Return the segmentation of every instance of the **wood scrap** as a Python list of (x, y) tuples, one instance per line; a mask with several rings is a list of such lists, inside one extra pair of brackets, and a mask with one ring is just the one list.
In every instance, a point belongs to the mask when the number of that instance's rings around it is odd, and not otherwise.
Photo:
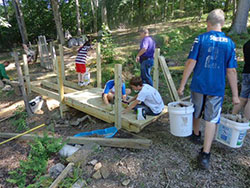
[(2, 119), (0, 119), (0, 122), (2, 122), (9, 119), (10, 118), (14, 117), (16, 115), (14, 114), (11, 115)]
[[(89, 137), (74, 137), (70, 136), (65, 138), (66, 143), (77, 144), (82, 144), (95, 143), (100, 145), (101, 146), (113, 147), (124, 148), (143, 149), (150, 149), (148, 148), (152, 145), (152, 141), (148, 139), (144, 139), (136, 138), (137, 139), (129, 138), (109, 138)], [(43, 137), (32, 134), (27, 134), (22, 136), (18, 139), (23, 140), (32, 140), (37, 137)], [(0, 133), (0, 138), (9, 138), (18, 135), (17, 133)], [(52, 139), (52, 136), (48, 136), (51, 137)]]
[(74, 163), (69, 163), (67, 166), (62, 172), (55, 180), (50, 186), (49, 188), (57, 188), (60, 182), (66, 177), (73, 167), (74, 165)]

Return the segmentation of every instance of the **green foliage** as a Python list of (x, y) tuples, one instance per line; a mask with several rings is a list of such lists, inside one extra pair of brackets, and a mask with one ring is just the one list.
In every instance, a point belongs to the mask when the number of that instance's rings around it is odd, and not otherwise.
[(22, 107), (18, 106), (17, 109), (14, 114), (15, 115), (13, 119), (12, 120), (12, 125), (16, 127), (18, 132), (24, 131), (29, 129), (26, 123), (26, 118), (28, 117), (27, 113)]
[(27, 184), (27, 183), (31, 182), (28, 187), (30, 188), (33, 187), (37, 187), (33, 184), (37, 181), (41, 183), (43, 179), (38, 179), (46, 172), (48, 160), (53, 154), (57, 152), (63, 147), (62, 140), (62, 139), (55, 138), (51, 138), (49, 137), (47, 132), (44, 132), (44, 133), (43, 137), (36, 137), (33, 143), (30, 143), (30, 151), (27, 160), (23, 161), (21, 159), (20, 163), (20, 167), (10, 172), (9, 171), (10, 177), (7, 181), (18, 186), (20, 188), (24, 188)]
[(106, 63), (110, 64), (114, 63), (115, 58), (115, 54), (116, 55), (114, 50), (115, 46), (113, 42), (112, 36), (109, 29), (107, 25), (103, 24), (102, 27), (102, 31), (101, 44), (101, 52), (103, 59), (104, 63)]

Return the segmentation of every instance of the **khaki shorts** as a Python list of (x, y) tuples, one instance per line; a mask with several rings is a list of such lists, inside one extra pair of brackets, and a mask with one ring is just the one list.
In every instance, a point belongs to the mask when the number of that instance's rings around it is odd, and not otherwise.
[(223, 101), (223, 97), (219, 96), (215, 96), (205, 95), (199, 93), (193, 92), (191, 92), (191, 100), (194, 105), (194, 118), (202, 118), (202, 116), (204, 120), (213, 123), (219, 123), (221, 110)]

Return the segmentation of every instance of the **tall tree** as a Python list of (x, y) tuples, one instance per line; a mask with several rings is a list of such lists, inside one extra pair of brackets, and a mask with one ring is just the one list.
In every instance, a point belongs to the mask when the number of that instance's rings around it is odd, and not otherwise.
[(16, 17), (19, 29), (21, 35), (22, 41), (23, 44), (27, 44), (28, 42), (28, 38), (26, 26), (24, 20), (23, 13), (22, 13), (20, 5), (19, 0), (12, 0), (13, 5), (15, 12)]
[(54, 18), (57, 30), (57, 33), (59, 37), (60, 42), (63, 46), (65, 44), (65, 40), (62, 27), (61, 16), (59, 12), (59, 7), (58, 0), (51, 0), (51, 3), (53, 11)]
[(102, 10), (101, 8), (102, 12), (102, 23), (103, 23), (108, 26), (107, 10), (106, 1), (107, 0), (102, 0)]
[(99, 1), (97, 0), (91, 0), (91, 6), (93, 18), (93, 22), (94, 26), (93, 25), (94, 31), (95, 32), (97, 32), (97, 21), (98, 17), (97, 14), (99, 5)]
[(81, 20), (79, 8), (79, 0), (75, 0), (76, 5), (76, 9), (77, 23), (77, 35), (80, 36), (81, 34)]
[(248, 17), (250, 6), (250, 0), (239, 0), (239, 1), (235, 18), (232, 24), (232, 26), (230, 32), (231, 33), (235, 33), (239, 34), (243, 33), (247, 33), (247, 25)]
[(180, 10), (182, 10), (183, 11), (185, 7), (185, 0), (180, 0), (180, 5), (179, 6)]

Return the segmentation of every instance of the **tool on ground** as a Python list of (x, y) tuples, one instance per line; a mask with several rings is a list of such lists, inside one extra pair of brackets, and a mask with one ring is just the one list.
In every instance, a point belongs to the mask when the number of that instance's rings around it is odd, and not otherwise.
[(90, 131), (91, 132), (85, 132), (79, 133), (75, 135), (74, 136), (74, 137), (78, 137), (91, 136), (96, 134), (97, 135), (104, 136), (106, 138), (111, 138), (117, 133), (118, 129), (115, 127), (110, 127), (108, 128), (102, 129)]

